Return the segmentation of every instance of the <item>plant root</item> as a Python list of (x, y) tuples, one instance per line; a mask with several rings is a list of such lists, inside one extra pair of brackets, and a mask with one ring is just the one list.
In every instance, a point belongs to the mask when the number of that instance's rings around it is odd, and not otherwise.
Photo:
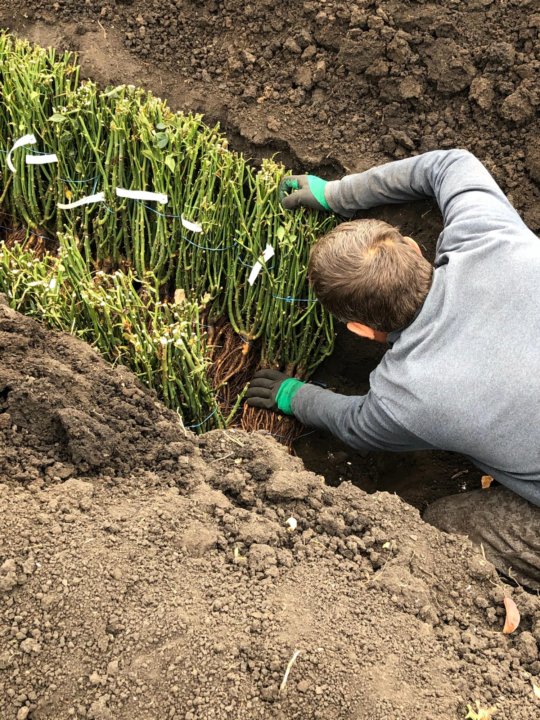
[(248, 352), (244, 351), (246, 344), (244, 339), (235, 333), (231, 325), (227, 323), (220, 323), (216, 325), (209, 325), (208, 336), (208, 343), (211, 355), (212, 364), (209, 370), (212, 384), (215, 390), (218, 404), (224, 416), (228, 416), (233, 408), (238, 397), (255, 372), (259, 362), (258, 352), (253, 344), (249, 345)]
[(303, 433), (304, 427), (294, 418), (281, 415), (271, 411), (250, 407), (244, 404), (240, 427), (247, 432), (262, 431), (274, 436), (278, 441), (287, 446), (291, 453), (293, 444)]

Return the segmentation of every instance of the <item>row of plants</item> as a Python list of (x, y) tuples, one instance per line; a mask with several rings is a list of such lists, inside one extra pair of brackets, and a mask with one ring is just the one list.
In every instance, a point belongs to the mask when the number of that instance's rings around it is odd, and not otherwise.
[(53, 329), (68, 332), (94, 345), (108, 361), (129, 366), (146, 385), (156, 390), (170, 408), (175, 408), (184, 419), (203, 418), (195, 424), (202, 431), (211, 427), (225, 427), (227, 419), (216, 404), (215, 392), (210, 379), (211, 350), (202, 318), (201, 304), (189, 301), (180, 293), (170, 303), (160, 300), (159, 286), (151, 272), (139, 279), (129, 270), (110, 273), (99, 271), (92, 274), (71, 235), (59, 235), (59, 252), (41, 256), (21, 242), (4, 242), (0, 247), (0, 292), (4, 293), (12, 307), (23, 313), (45, 321)]
[[(209, 401), (212, 384), (209, 354), (204, 351), (204, 326), (227, 322), (244, 344), (257, 349), (261, 364), (279, 366), (307, 378), (332, 349), (334, 335), (331, 318), (313, 296), (306, 278), (309, 249), (316, 238), (331, 228), (335, 219), (305, 211), (286, 213), (281, 208), (277, 189), (286, 169), (270, 159), (259, 169), (253, 168), (242, 155), (231, 151), (219, 129), (206, 126), (201, 116), (173, 113), (164, 101), (127, 84), (103, 91), (90, 81), (82, 82), (75, 56), (30, 45), (7, 34), (0, 34), (0, 208), (10, 218), (9, 222), (61, 240), (58, 257), (34, 258), (35, 272), (77, 266), (88, 302), (84, 299), (87, 324), (74, 329), (108, 356), (132, 367), (150, 385), (158, 388), (165, 402), (182, 413), (188, 424), (193, 424), (220, 403)], [(164, 337), (166, 324), (176, 325), (174, 295), (185, 298), (181, 308), (190, 327), (197, 323), (195, 351), (178, 348), (169, 357), (174, 382), (155, 381), (164, 354), (159, 345), (144, 340), (149, 317), (155, 337)], [(128, 346), (116, 320), (110, 325), (91, 322), (92, 285), (98, 294), (105, 288), (126, 300), (127, 318), (139, 342)], [(58, 288), (67, 287), (36, 302), (36, 287), (24, 297), (34, 297), (32, 309), (23, 303), (23, 309), (55, 323), (55, 317), (62, 317), (62, 329), (68, 329), (70, 313), (76, 309), (67, 292), (75, 277), (70, 269), (69, 276), (57, 275)], [(10, 248), (1, 264), (4, 286), (12, 289), (11, 266), (36, 250)], [(117, 197), (116, 188), (166, 193), (169, 202), (142, 201)], [(8, 153), (18, 138), (31, 132), (38, 142), (12, 152), (15, 174), (8, 168)], [(104, 201), (64, 210), (57, 205), (104, 192)], [(59, 162), (28, 165), (27, 156), (55, 153)], [(188, 369), (195, 354), (207, 380), (194, 380)], [(203, 427), (228, 423), (228, 419), (216, 411)], [(252, 268), (259, 261), (263, 269), (252, 284), (247, 282)], [(17, 287), (37, 281), (21, 271)], [(275, 254), (267, 263), (261, 257), (268, 244)]]

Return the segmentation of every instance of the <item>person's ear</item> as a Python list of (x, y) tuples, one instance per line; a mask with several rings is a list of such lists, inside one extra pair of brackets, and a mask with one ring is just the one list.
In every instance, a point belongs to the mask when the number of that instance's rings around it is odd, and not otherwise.
[(355, 334), (365, 338), (379, 342), (384, 344), (387, 343), (387, 333), (376, 330), (370, 327), (357, 322), (349, 322), (347, 325), (347, 329)]
[(423, 255), (423, 254), (417, 242), (412, 238), (408, 236), (404, 236), (404, 240), (412, 247), (416, 250), (419, 255)]

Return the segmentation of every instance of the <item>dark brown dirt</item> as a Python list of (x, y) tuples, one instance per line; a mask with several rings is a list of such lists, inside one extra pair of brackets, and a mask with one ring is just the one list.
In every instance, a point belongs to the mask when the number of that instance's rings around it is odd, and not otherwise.
[[(463, 720), (472, 701), (499, 707), (494, 720), (531, 720), (539, 708), (531, 685), (540, 675), (540, 599), (502, 584), (491, 565), (463, 538), (447, 536), (421, 522), (417, 510), (385, 492), (370, 496), (345, 481), (339, 488), (330, 488), (268, 436), (216, 431), (199, 438), (183, 432), (176, 417), (157, 403), (126, 370), (110, 367), (82, 343), (44, 329), (0, 304), (0, 717), (4, 720), (152, 720), (263, 719), (374, 720)], [(523, 616), (515, 634), (503, 635), (503, 595), (512, 594)], [(294, 650), (300, 651), (283, 691), (278, 690)], [(294, 532), (287, 528), (290, 516), (299, 522)]]

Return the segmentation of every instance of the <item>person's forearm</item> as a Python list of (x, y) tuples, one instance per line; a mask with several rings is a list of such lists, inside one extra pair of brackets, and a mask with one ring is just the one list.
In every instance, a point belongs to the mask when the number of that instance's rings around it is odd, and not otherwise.
[(348, 427), (350, 423), (347, 419), (353, 411), (353, 407), (359, 411), (365, 399), (365, 396), (350, 397), (338, 394), (311, 384), (306, 384), (295, 395), (292, 402), (292, 409), (295, 417), (308, 426), (326, 430), (348, 442)]
[(325, 189), (325, 195), (328, 203), (335, 212), (347, 216), (356, 212), (385, 204), (393, 204), (432, 197), (436, 199), (443, 213), (455, 193), (479, 187), (488, 186), (498, 191), (506, 203), (504, 196), (482, 164), (469, 152), (462, 150), (440, 150), (393, 162), (373, 168), (365, 172), (346, 176), (342, 180), (329, 182)]
[(428, 446), (393, 420), (375, 399), (372, 393), (364, 396), (346, 396), (329, 391), (307, 383), (297, 391), (292, 401), (292, 410), (296, 418), (306, 425), (329, 431), (349, 446), (359, 450), (385, 450), (400, 451), (423, 448)]

